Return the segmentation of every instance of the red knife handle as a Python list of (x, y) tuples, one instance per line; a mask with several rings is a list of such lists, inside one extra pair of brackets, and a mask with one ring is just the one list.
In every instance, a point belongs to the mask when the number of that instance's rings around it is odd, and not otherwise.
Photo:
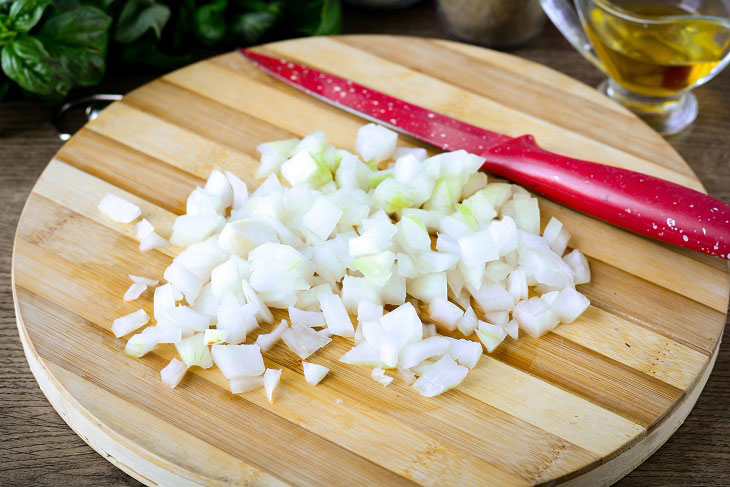
[(628, 170), (554, 154), (539, 147), (532, 136), (525, 135), (493, 147), (481, 155), (487, 159), (483, 167), (488, 171), (513, 181), (550, 199), (594, 217), (639, 234), (674, 245), (716, 256), (730, 259), (730, 205), (699, 192), (664, 180)]

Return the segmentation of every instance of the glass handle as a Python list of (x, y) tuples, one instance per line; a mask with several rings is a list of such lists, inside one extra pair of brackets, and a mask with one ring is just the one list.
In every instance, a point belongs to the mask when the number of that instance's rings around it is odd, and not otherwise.
[(564, 36), (573, 46), (580, 53), (600, 70), (605, 72), (603, 65), (596, 55), (592, 45), (583, 29), (582, 25), (577, 13), (572, 7), (567, 0), (541, 0), (540, 2), (543, 9), (547, 15)]

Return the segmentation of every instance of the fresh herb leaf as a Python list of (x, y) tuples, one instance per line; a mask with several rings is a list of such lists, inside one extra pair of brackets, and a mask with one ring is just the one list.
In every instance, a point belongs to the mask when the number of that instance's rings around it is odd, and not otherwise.
[(73, 84), (65, 68), (56, 60), (52, 58), (44, 47), (41, 41), (34, 37), (25, 35), (16, 39), (11, 43), (3, 47), (0, 55), (2, 68), (6, 75), (13, 80), (23, 89), (40, 95), (56, 97), (63, 96), (69, 91)]
[(286, 23), (290, 30), (313, 36), (338, 34), (340, 30), (341, 18), (342, 14), (340, 0), (327, 0), (309, 1), (305, 2), (298, 0), (289, 0), (286, 5)]
[(197, 36), (204, 45), (211, 45), (215, 44), (223, 39), (226, 33), (226, 24), (224, 14), (228, 3), (227, 0), (214, 0), (214, 1), (200, 7), (195, 11), (194, 18), (195, 31)]
[(46, 21), (38, 34), (51, 56), (63, 65), (75, 85), (90, 86), (98, 83), (103, 76), (105, 69), (105, 61), (108, 37), (108, 30), (111, 23), (111, 18), (98, 8), (84, 5), (74, 9), (62, 12), (56, 12)]
[(179, 47), (188, 33), (190, 33), (193, 29), (193, 20), (195, 9), (195, 0), (183, 0), (179, 8), (173, 32), (172, 45), (174, 47)]
[(151, 31), (158, 40), (161, 37), (162, 31), (170, 16), (170, 7), (158, 3), (154, 0), (129, 0), (124, 6), (120, 13), (115, 36), (115, 40), (126, 45), (138, 39), (147, 32)]
[(15, 0), (10, 7), (8, 15), (10, 21), (13, 29), (18, 32), (28, 32), (37, 24), (46, 8), (50, 4), (50, 0)]
[(275, 24), (279, 16), (279, 12), (264, 11), (258, 12), (249, 12), (237, 15), (230, 27), (231, 31), (235, 39), (243, 39), (248, 43), (252, 43), (256, 41)]

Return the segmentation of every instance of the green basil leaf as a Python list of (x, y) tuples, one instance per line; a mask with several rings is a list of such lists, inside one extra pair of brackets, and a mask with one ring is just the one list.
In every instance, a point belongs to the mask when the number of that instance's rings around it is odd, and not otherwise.
[(288, 0), (285, 6), (285, 18), (284, 24), (289, 30), (309, 35), (331, 35), (340, 33), (340, 27), (342, 14), (340, 0), (322, 0), (312, 1)]
[(116, 31), (115, 40), (121, 43), (128, 44), (138, 39), (148, 31), (152, 31), (158, 40), (161, 36), (162, 31), (170, 16), (170, 7), (158, 3), (154, 0), (129, 0), (124, 6), (120, 13)]
[(195, 32), (199, 39), (206, 45), (211, 45), (215, 44), (223, 39), (226, 33), (226, 24), (224, 15), (227, 4), (227, 0), (216, 0), (208, 4), (201, 6), (195, 11), (194, 18)]
[(41, 41), (36, 38), (25, 35), (4, 46), (0, 55), (2, 68), (5, 74), (12, 79), (22, 88), (33, 93), (46, 96), (64, 96), (73, 85), (64, 67), (56, 60), (52, 58), (44, 47)]
[(111, 22), (111, 18), (98, 8), (84, 5), (74, 9), (63, 12), (57, 12), (46, 21), (38, 35), (46, 47), (49, 54), (64, 67), (75, 85), (88, 86), (94, 85), (100, 82), (105, 72), (105, 61), (108, 38), (108, 32)]
[(8, 16), (13, 29), (19, 32), (28, 32), (37, 24), (46, 8), (50, 4), (50, 0), (17, 0), (12, 3)]
[(242, 39), (248, 43), (252, 43), (256, 41), (274, 25), (278, 18), (277, 14), (267, 11), (260, 12), (251, 12), (240, 14), (236, 17), (230, 27), (231, 32), (236, 39)]

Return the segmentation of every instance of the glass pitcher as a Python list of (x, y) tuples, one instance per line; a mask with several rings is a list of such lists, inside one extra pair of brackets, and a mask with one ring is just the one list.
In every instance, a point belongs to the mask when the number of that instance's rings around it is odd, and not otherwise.
[(696, 98), (689, 90), (710, 80), (730, 62), (730, 0), (575, 0), (575, 11), (566, 0), (541, 0), (542, 7), (555, 25), (575, 48), (609, 77), (599, 88), (612, 98), (626, 106), (663, 135), (675, 134), (685, 128), (695, 119), (698, 110)]

